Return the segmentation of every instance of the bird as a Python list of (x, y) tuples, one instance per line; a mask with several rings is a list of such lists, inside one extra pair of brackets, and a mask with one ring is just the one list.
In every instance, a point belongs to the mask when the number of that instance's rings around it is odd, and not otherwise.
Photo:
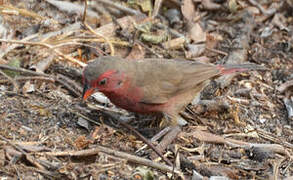
[(148, 58), (136, 60), (127, 60), (119, 57), (111, 56), (102, 56), (89, 62), (83, 71), (83, 85), (84, 85), (82, 97), (84, 101), (92, 94), (97, 91), (101, 92), (110, 99), (113, 104), (128, 111), (143, 114), (152, 114), (161, 113), (168, 118), (166, 124), (173, 126), (180, 124), (181, 117), (178, 113), (193, 100), (212, 79), (223, 75), (257, 69), (262, 69), (261, 66), (254, 64), (238, 64), (216, 65), (181, 59)]

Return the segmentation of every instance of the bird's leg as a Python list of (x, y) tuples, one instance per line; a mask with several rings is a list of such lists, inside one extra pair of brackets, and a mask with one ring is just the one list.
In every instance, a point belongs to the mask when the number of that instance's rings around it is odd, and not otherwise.
[[(118, 116), (118, 115), (114, 113), (105, 112), (103, 112), (107, 115), (117, 120), (119, 120), (117, 121), (121, 123), (120, 124), (126, 128), (131, 131), (139, 138), (151, 148), (158, 156), (162, 158), (162, 160), (166, 162), (168, 165), (172, 166), (173, 164), (165, 157), (163, 155), (151, 142), (147, 139), (131, 126), (128, 124), (130, 123), (128, 123), (123, 120), (121, 120), (121, 116)], [(127, 117), (128, 120), (132, 120), (134, 118), (129, 117), (129, 118)]]
[(163, 116), (164, 118), (160, 125), (161, 127), (165, 127), (169, 125), (174, 126), (178, 125), (183, 126), (187, 124), (186, 120), (185, 120), (179, 115), (175, 115), (167, 113), (163, 113)]
[[(165, 119), (167, 119), (168, 124), (171, 124), (170, 129), (164, 136), (162, 140), (156, 147), (160, 152), (162, 152), (166, 149), (168, 145), (172, 143), (172, 142), (177, 136), (181, 131), (181, 127), (182, 125), (186, 125), (187, 122), (179, 115), (172, 115), (165, 113), (163, 113)], [(164, 128), (163, 131), (165, 130)], [(165, 123), (164, 121), (163, 123)], [(160, 131), (159, 133), (161, 133)]]
[(172, 166), (172, 163), (165, 157), (163, 155), (150, 141), (143, 136), (136, 130), (133, 127), (126, 123), (122, 122), (120, 122), (123, 126), (130, 130), (144, 142), (152, 149), (156, 152), (156, 154), (162, 158), (162, 160), (164, 160), (168, 165)]

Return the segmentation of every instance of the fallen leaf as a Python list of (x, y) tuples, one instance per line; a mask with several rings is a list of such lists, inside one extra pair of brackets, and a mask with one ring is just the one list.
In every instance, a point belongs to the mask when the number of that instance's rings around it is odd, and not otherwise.
[(229, 0), (228, 5), (230, 12), (235, 13), (236, 13), (239, 6), (237, 4), (236, 0)]
[(180, 38), (176, 38), (163, 43), (164, 44), (162, 44), (165, 49), (178, 49), (183, 47), (185, 42), (185, 37), (178, 37)]
[(191, 58), (199, 56), (205, 51), (205, 44), (189, 44), (188, 47), (188, 51), (186, 53), (185, 57), (187, 58)]
[(206, 47), (212, 49), (216, 47), (218, 43), (218, 42), (223, 40), (223, 37), (220, 35), (215, 33), (211, 34), (213, 33), (207, 33), (206, 36)]
[(192, 22), (193, 19), (195, 15), (195, 8), (192, 0), (184, 0), (182, 5), (181, 7), (181, 11), (183, 15), (188, 21)]
[(219, 10), (221, 7), (222, 6), (218, 4), (213, 2), (212, 0), (202, 0), (201, 5), (202, 3), (203, 8), (209, 10)]
[(77, 124), (82, 127), (88, 130), (89, 132), (89, 125), (88, 121), (80, 117), (81, 118), (78, 118)]
[(199, 24), (200, 23), (193, 23), (191, 27), (191, 28), (188, 33), (188, 37), (194, 41), (194, 43), (196, 43), (205, 42), (206, 40), (206, 33)]
[(23, 94), (31, 93), (35, 91), (35, 85), (33, 84), (29, 81), (25, 82), (25, 83), (22, 89)]
[(87, 147), (90, 143), (90, 141), (85, 138), (87, 137), (83, 136), (79, 136), (75, 141), (75, 145), (77, 149), (83, 149)]

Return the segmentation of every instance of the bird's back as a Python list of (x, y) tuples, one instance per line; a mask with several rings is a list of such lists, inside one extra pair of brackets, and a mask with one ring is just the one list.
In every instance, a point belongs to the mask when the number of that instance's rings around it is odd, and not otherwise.
[(155, 102), (165, 102), (172, 97), (185, 92), (193, 89), (199, 84), (209, 79), (214, 76), (218, 75), (220, 72), (217, 67), (213, 65), (205, 64), (191, 61), (176, 59), (178, 60), (160, 59), (142, 59), (144, 60), (131, 61), (131, 69), (135, 69), (132, 75), (135, 79), (135, 85), (143, 89), (145, 96), (145, 100), (150, 103)]

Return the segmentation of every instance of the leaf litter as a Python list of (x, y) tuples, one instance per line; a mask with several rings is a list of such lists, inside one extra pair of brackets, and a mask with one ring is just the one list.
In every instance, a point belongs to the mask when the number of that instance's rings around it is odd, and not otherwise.
[[(0, 58), (0, 162), (1, 178), (42, 179), (130, 179), (289, 179), (293, 177), (292, 166), (293, 133), (292, 129), (293, 90), (292, 15), (293, 5), (291, 0), (277, 1), (231, 0), (221, 1), (201, 0), (165, 1), (157, 0), (153, 3), (148, 0), (116, 1), (103, 0), (93, 1), (55, 1), (15, 1), (0, 1)], [(159, 133), (159, 116), (155, 122), (153, 117), (145, 117), (127, 112), (116, 107), (99, 94), (86, 105), (81, 100), (82, 87), (81, 80), (82, 69), (88, 61), (102, 55), (111, 54), (132, 60), (149, 57), (182, 58), (216, 64), (250, 62), (262, 65), (268, 70), (223, 76), (210, 83), (196, 100), (182, 112), (182, 116), (188, 123), (172, 142), (162, 145), (161, 137), (168, 132)], [(135, 129), (146, 137), (152, 138), (152, 142), (166, 157), (173, 165), (166, 164), (156, 153), (118, 121), (117, 118), (126, 120)], [(148, 29), (141, 30), (146, 24)]]

